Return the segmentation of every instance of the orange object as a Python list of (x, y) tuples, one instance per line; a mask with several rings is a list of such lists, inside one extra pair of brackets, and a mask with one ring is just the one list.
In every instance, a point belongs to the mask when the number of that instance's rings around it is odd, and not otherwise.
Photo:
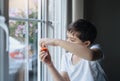
[(44, 47), (41, 47), (41, 51), (48, 51), (48, 48)]
[(16, 58), (14, 57), (20, 53), (17, 51), (15, 52), (11, 52), (10, 55), (12, 58)]

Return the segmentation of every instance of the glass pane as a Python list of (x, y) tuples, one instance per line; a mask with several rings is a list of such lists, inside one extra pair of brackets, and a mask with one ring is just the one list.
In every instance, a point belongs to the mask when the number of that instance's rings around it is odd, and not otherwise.
[(9, 50), (9, 75), (10, 75), (9, 79), (10, 77), (9, 81), (24, 81), (24, 77), (23, 79), (24, 76), (25, 68), (24, 64), (25, 66), (25, 48), (26, 50), (25, 45), (25, 26), (26, 28), (25, 22), (21, 21), (9, 21), (9, 26), (10, 34), (9, 41), (10, 39), (9, 43), (9, 47), (10, 45)]
[(54, 38), (54, 29), (55, 25), (54, 27), (55, 17), (55, 0), (49, 0), (48, 11), (49, 12), (48, 15), (48, 19), (50, 22), (48, 26), (48, 30), (50, 30), (46, 33), (48, 33), (48, 37), (50, 38)]
[(26, 18), (27, 16), (27, 10), (26, 12), (27, 8), (27, 0), (9, 0), (9, 17), (13, 17), (22, 18)]
[[(41, 19), (41, 16), (38, 16), (41, 14), (41, 9), (40, 2), (42, 1), (38, 0), (9, 0), (9, 15), (10, 19), (9, 22), (10, 38), (10, 42), (9, 63), (9, 70), (10, 80), (8, 81), (37, 81), (37, 48), (38, 50), (37, 44), (38, 46), (37, 42), (38, 36), (37, 37), (38, 31), (38, 23), (37, 19)], [(33, 20), (30, 19), (33, 18)], [(39, 6), (39, 10), (38, 8)], [(39, 12), (39, 15), (38, 14)], [(14, 19), (15, 18), (17, 19)]]
[(29, 0), (29, 9), (28, 14), (29, 12), (29, 18), (33, 18), (37, 19), (38, 17), (37, 18), (38, 14), (38, 0)]
[(37, 81), (37, 47), (38, 49), (37, 45), (37, 41), (38, 37), (37, 39), (38, 35), (37, 37), (38, 33), (38, 32), (37, 28), (38, 30), (37, 25), (39, 23), (35, 22), (29, 22), (29, 53), (28, 51), (29, 57), (29, 81)]
[(48, 13), (49, 16), (48, 17), (49, 21), (54, 21), (55, 19), (55, 0), (49, 0), (48, 10), (49, 14)]
[(9, 20), (9, 24), (10, 36), (15, 38), (21, 42), (24, 42), (25, 40), (25, 32), (26, 34), (25, 26), (25, 22), (23, 21), (19, 21)]
[[(28, 39), (29, 37), (28, 42), (29, 42), (28, 46), (26, 46), (26, 44), (25, 37), (27, 36), (26, 32), (27, 34), (26, 26), (27, 28), (26, 22), (20, 21), (17, 20), (17, 21), (10, 20), (9, 22), (10, 36), (10, 45), (9, 60), (10, 64), (9, 62), (9, 67), (10, 81), (16, 81), (16, 79), (21, 80), (19, 81), (24, 81), (25, 71), (26, 65), (24, 64), (26, 64), (25, 60), (27, 59), (28, 56), (28, 67), (29, 81), (36, 81), (37, 79), (37, 47), (38, 49), (37, 44), (37, 38), (38, 40), (37, 36), (38, 32), (37, 28), (38, 30), (37, 24), (39, 23), (35, 22), (29, 22), (28, 25)], [(28, 53), (26, 53), (27, 49), (26, 47), (29, 47), (28, 48)], [(28, 55), (26, 58), (26, 54), (28, 54)]]

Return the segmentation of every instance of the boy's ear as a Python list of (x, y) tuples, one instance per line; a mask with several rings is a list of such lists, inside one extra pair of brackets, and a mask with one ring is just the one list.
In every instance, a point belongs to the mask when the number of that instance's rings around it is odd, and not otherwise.
[(84, 44), (85, 46), (89, 46), (91, 42), (89, 41), (85, 41)]

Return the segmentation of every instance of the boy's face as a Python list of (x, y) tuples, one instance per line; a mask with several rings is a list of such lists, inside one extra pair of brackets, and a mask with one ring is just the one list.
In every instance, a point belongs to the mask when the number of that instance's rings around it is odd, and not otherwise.
[(84, 42), (82, 41), (77, 37), (78, 33), (76, 32), (71, 32), (67, 31), (67, 41), (73, 43), (86, 46), (88, 47), (90, 45), (90, 41), (86, 41)]
[(79, 44), (83, 44), (85, 43), (81, 41), (77, 36), (78, 33), (75, 33), (74, 31), (74, 33), (67, 31), (67, 41), (73, 43)]

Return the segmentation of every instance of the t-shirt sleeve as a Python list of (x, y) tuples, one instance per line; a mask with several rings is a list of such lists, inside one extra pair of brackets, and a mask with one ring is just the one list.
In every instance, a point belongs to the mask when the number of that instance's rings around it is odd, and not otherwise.
[(65, 54), (62, 55), (61, 66), (60, 71), (63, 72), (67, 72), (66, 65), (66, 59)]

